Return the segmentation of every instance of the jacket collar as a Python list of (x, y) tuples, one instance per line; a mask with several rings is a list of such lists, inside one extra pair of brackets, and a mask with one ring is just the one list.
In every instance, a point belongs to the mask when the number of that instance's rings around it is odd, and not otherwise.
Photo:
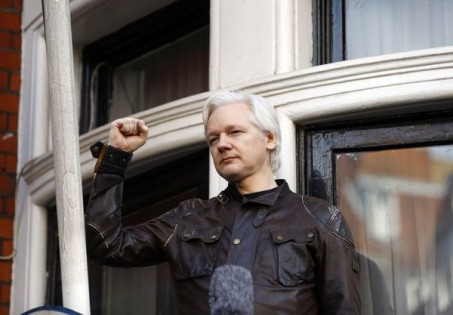
[(270, 206), (274, 205), (278, 197), (281, 193), (289, 190), (288, 183), (284, 180), (280, 179), (275, 182), (279, 185), (275, 188), (270, 190), (266, 193), (260, 194), (253, 194), (246, 197), (240, 194), (237, 189), (235, 184), (230, 183), (226, 189), (217, 196), (217, 198), (221, 203), (226, 204), (230, 198), (241, 204), (249, 203)]

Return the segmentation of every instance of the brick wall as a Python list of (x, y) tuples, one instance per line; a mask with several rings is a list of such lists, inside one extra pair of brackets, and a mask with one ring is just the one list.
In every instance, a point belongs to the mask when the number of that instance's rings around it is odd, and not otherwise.
[(0, 0), (0, 256), (0, 315), (9, 314), (10, 293), (12, 270), (12, 260), (5, 256), (11, 255), (13, 248), (13, 223), (15, 208), (15, 184), (17, 160), (17, 137), (20, 82), (21, 54), (21, 22), (22, 0)]

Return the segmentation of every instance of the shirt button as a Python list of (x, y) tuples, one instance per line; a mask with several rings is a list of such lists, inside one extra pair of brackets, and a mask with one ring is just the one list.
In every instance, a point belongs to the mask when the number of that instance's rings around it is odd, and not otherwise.
[(240, 239), (237, 238), (233, 240), (233, 244), (237, 245), (240, 244), (241, 240), (240, 242)]

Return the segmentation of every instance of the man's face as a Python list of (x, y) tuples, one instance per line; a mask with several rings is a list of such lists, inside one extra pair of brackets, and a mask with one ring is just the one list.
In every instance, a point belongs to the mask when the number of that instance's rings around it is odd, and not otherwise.
[(259, 178), (260, 175), (272, 173), (270, 163), (270, 152), (275, 146), (275, 138), (273, 134), (269, 133), (265, 133), (258, 129), (251, 121), (251, 111), (247, 104), (241, 102), (224, 105), (216, 109), (211, 115), (207, 123), (206, 133), (211, 153), (217, 172), (229, 182), (239, 182), (247, 178)]

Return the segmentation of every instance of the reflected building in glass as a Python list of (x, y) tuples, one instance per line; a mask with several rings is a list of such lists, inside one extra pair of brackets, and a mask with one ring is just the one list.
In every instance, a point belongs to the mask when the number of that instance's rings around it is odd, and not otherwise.
[[(452, 309), (453, 283), (452, 271), (453, 267), (453, 229), (451, 229), (453, 217), (452, 199), (453, 169), (453, 145), (440, 146), (337, 154), (336, 160), (336, 194), (338, 206), (346, 216), (353, 232), (355, 242), (360, 253), (368, 259), (363, 267), (370, 272), (362, 281), (369, 282), (367, 287), (371, 292), (374, 285), (380, 285), (377, 278), (372, 275), (371, 266), (377, 266), (383, 277), (385, 286), (382, 292), (388, 291), (389, 302), (395, 314), (450, 314)], [(374, 294), (370, 299), (383, 298), (383, 296)], [(386, 305), (385, 299), (377, 304)]]

